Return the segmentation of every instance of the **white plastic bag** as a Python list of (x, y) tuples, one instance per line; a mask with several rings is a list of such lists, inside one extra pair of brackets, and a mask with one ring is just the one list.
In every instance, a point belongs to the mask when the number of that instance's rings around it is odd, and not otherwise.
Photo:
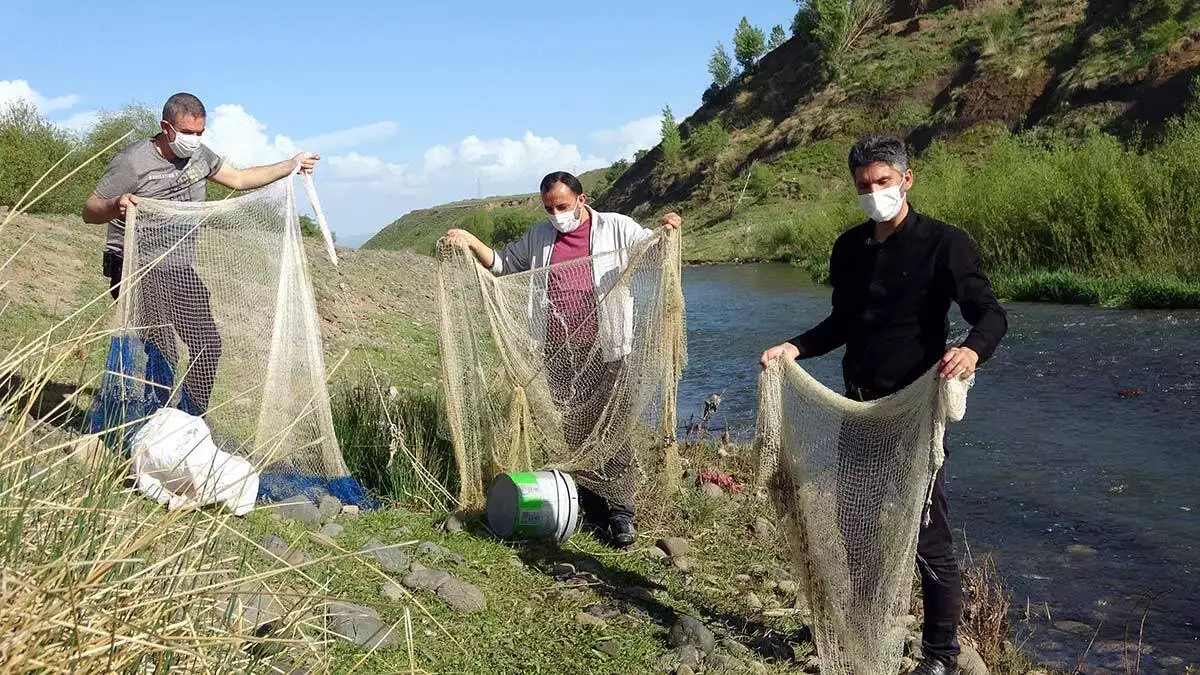
[(173, 511), (182, 508), (197, 508), (217, 502), (241, 517), (253, 509), (259, 486), (259, 476), (248, 461), (218, 449), (204, 420), (174, 408), (164, 407), (155, 412), (131, 438), (131, 451), (136, 488), (142, 493)]

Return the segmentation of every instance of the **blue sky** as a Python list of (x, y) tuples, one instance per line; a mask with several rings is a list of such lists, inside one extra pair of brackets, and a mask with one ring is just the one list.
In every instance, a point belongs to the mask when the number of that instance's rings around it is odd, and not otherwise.
[(201, 96), (209, 110), (208, 144), (239, 166), (272, 161), (300, 150), (317, 150), (326, 158), (315, 177), (329, 221), (341, 241), (355, 243), (407, 211), (477, 194), (528, 193), (547, 170), (593, 168), (657, 142), (657, 113), (668, 103), (681, 119), (695, 109), (710, 79), (705, 66), (717, 39), (730, 46), (732, 31), (743, 14), (766, 31), (774, 24), (790, 25), (795, 0), (732, 3), (727, 0), (612, 0), (603, 3), (501, 2), (390, 2), (293, 0), (289, 2), (68, 2), (45, 0), (6, 14), (4, 57), (0, 62), (0, 105), (17, 96), (35, 100), (47, 117), (73, 129), (84, 129), (97, 113), (134, 101), (158, 109), (168, 95), (182, 89)]

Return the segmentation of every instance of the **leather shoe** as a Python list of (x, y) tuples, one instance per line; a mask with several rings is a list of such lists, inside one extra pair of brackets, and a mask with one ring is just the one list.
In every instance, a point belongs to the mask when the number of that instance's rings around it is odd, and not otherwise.
[(941, 659), (934, 657), (927, 657), (920, 662), (916, 669), (912, 671), (911, 675), (961, 675), (961, 671), (957, 665), (949, 663)]
[(619, 548), (626, 548), (633, 545), (636, 541), (637, 533), (632, 519), (627, 516), (615, 516), (611, 518), (609, 530), (610, 537), (614, 545)]

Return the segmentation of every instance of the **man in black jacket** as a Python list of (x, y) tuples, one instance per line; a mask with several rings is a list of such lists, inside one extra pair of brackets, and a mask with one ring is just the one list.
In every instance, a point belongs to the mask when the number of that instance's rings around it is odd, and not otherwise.
[[(829, 269), (833, 291), (831, 315), (811, 330), (762, 353), (762, 366), (779, 356), (796, 359), (822, 356), (844, 345), (843, 376), (848, 398), (867, 401), (885, 397), (910, 385), (940, 361), (939, 377), (969, 377), (994, 351), (1007, 329), (1007, 318), (981, 268), (978, 253), (965, 232), (917, 212), (907, 203), (913, 180), (903, 142), (886, 136), (868, 136), (858, 141), (849, 152), (849, 163), (862, 207), (870, 219), (840, 236), (834, 246)], [(924, 604), (923, 648), (925, 657), (915, 675), (944, 675), (957, 672), (958, 644), (956, 633), (962, 609), (961, 575), (954, 551), (945, 493), (943, 467), (936, 477), (929, 523), (921, 528), (917, 543)], [(953, 300), (972, 329), (961, 345), (947, 348), (949, 329), (948, 311)]]

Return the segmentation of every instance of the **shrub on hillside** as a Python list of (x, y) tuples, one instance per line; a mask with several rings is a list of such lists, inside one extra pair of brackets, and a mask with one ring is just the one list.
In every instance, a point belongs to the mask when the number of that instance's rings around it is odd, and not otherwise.
[(880, 27), (886, 17), (890, 4), (888, 0), (797, 0), (800, 8), (793, 22), (793, 34), (806, 38), (816, 44), (827, 68), (836, 68), (839, 57), (866, 36)]
[(495, 248), (500, 248), (520, 238), (535, 224), (539, 221), (539, 216), (517, 209), (504, 209), (493, 213), (493, 225), (491, 245)]
[[(42, 118), (32, 104), (19, 101), (0, 110), (0, 204), (13, 207), (53, 164), (74, 149), (76, 145), (68, 133)], [(31, 210), (35, 212), (62, 212), (70, 197), (64, 198), (62, 191), (56, 191), (34, 205)], [(39, 188), (45, 189), (68, 172), (66, 167), (60, 167), (47, 178)], [(82, 208), (81, 202), (74, 208)]]
[(689, 136), (686, 143), (686, 149), (688, 158), (705, 161), (713, 161), (728, 144), (729, 140), (729, 134), (720, 123), (719, 120), (714, 119), (695, 129)]

